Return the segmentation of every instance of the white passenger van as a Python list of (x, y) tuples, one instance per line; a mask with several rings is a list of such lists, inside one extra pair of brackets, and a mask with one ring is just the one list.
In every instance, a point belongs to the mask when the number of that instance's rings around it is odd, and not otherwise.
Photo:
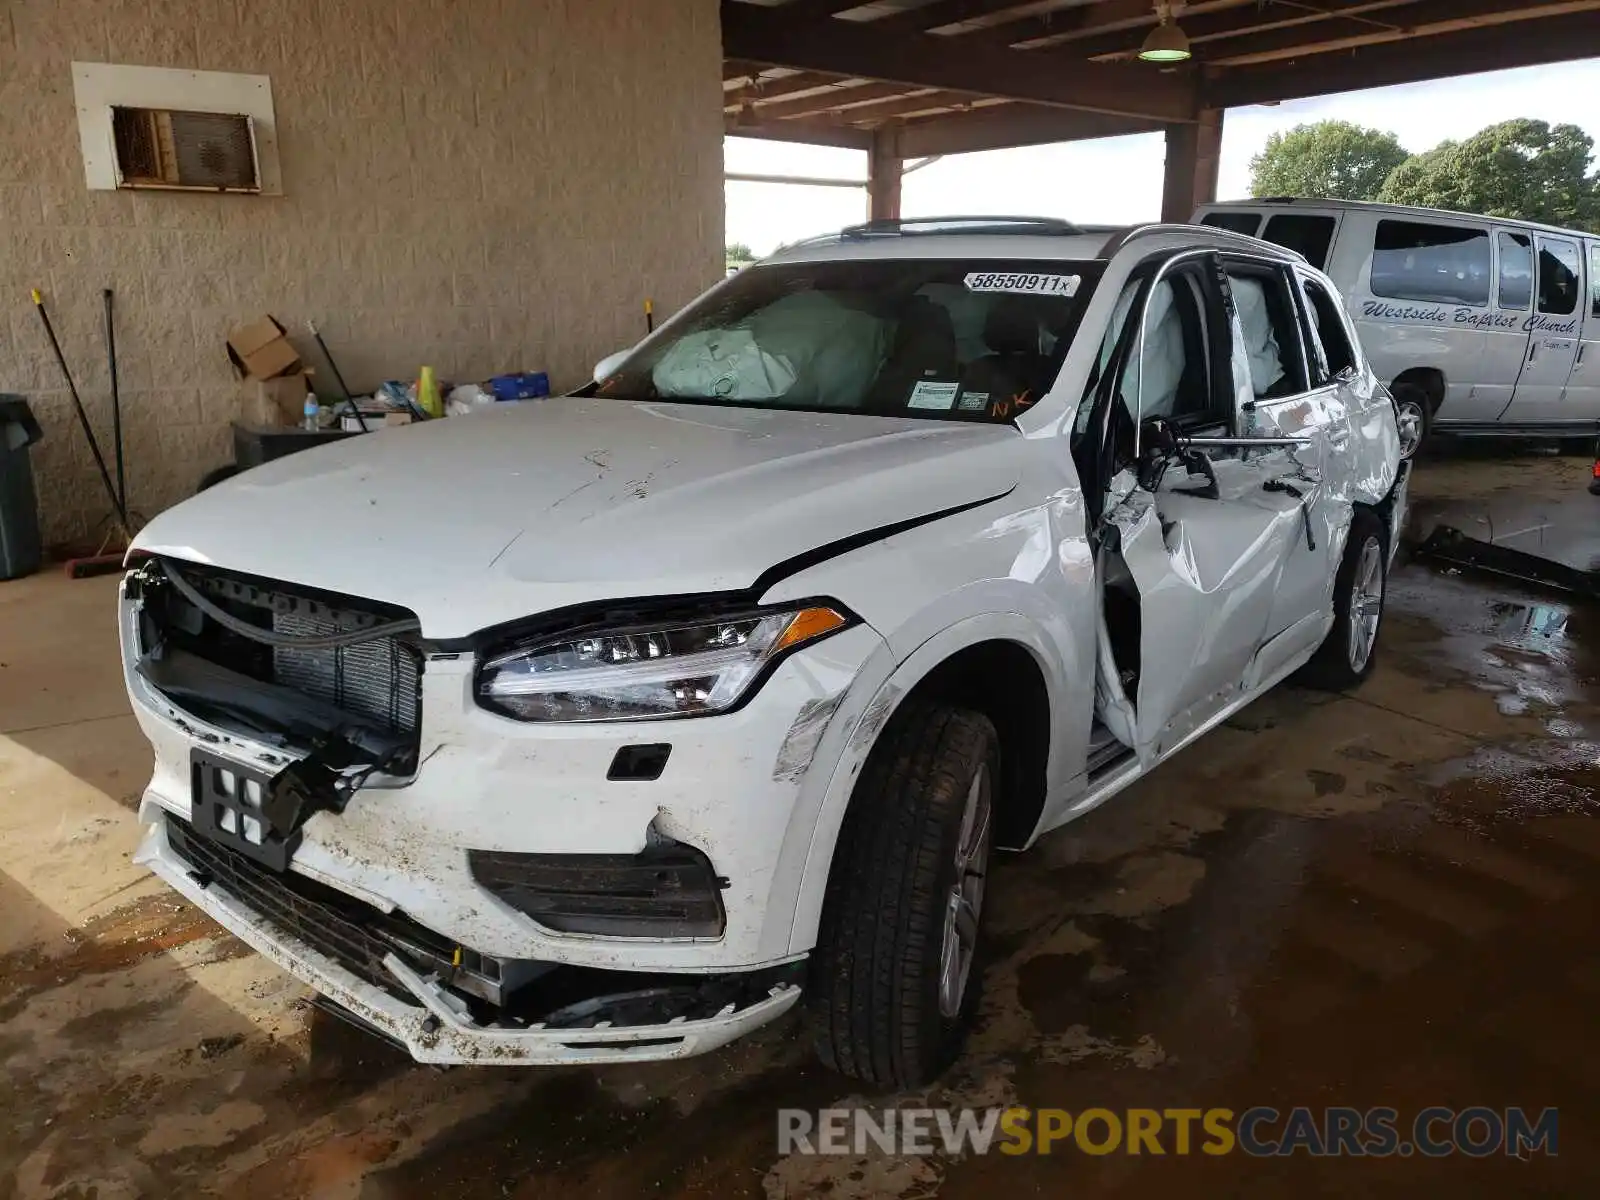
[(1600, 430), (1600, 236), (1520, 221), (1429, 209), (1348, 201), (1276, 198), (1202, 205), (1194, 222), (1262, 238), (1297, 251), (1337, 283), (1374, 370), (1393, 391), (1408, 452), (1432, 429), (1463, 435), (1590, 437)]

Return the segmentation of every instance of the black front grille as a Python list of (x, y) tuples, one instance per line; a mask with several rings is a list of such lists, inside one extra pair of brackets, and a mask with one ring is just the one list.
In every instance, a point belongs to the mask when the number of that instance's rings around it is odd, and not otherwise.
[[(366, 723), (415, 738), (420, 730), (422, 653), (407, 635), (381, 637), (349, 646), (321, 649), (267, 645), (228, 629), (198, 611), (170, 585), (150, 596), (159, 605), (156, 636), (202, 658), (260, 681), (277, 684), (332, 705)], [(211, 602), (237, 618), (275, 634), (305, 638), (370, 627), (414, 617), (407, 610), (351, 598), (320, 594), (285, 584), (169, 561), (168, 569), (181, 571), (185, 580)]]
[(450, 962), (457, 948), (451, 943), (403, 916), (386, 914), (315, 881), (292, 873), (278, 874), (198, 834), (183, 820), (169, 816), (166, 821), (170, 847), (207, 886), (218, 885), (283, 933), (305, 943), (365, 981), (414, 1006), (417, 1002), (383, 966), (383, 958), (391, 952), (414, 961), (417, 956)]

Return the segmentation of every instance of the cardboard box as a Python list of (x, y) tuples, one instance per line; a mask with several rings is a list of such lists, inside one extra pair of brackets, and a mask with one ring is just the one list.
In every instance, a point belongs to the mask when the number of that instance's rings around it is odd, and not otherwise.
[(241, 420), (250, 425), (261, 426), (297, 426), (303, 421), (305, 397), (311, 386), (307, 373), (298, 371), (292, 374), (271, 379), (249, 379), (240, 384), (242, 397)]
[(278, 378), (300, 370), (301, 364), (298, 354), (288, 340), (285, 328), (273, 317), (265, 315), (230, 332), (227, 338), (228, 353), (236, 372), (245, 379), (266, 380)]

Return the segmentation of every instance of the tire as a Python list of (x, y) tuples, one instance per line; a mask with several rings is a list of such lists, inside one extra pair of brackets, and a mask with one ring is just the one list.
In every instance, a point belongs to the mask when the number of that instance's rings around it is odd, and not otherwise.
[[(913, 700), (894, 716), (869, 757), (846, 813), (827, 887), (807, 998), (808, 1020), (819, 1058), (843, 1075), (885, 1089), (917, 1088), (933, 1079), (955, 1058), (977, 1003), (984, 887), (994, 828), (994, 800), (1000, 778), (999, 740), (988, 718), (968, 709)], [(958, 887), (971, 910), (961, 927), (971, 933), (945, 982), (945, 942), (953, 927), (948, 922)], [(971, 855), (962, 867), (958, 849)]]
[(1412, 383), (1402, 383), (1394, 386), (1391, 392), (1396, 411), (1397, 424), (1400, 430), (1402, 460), (1409, 460), (1415, 457), (1430, 433), (1433, 415), (1431, 402), (1426, 390), (1419, 385)]
[[(1327, 637), (1303, 671), (1304, 681), (1316, 687), (1341, 692), (1359, 685), (1373, 672), (1386, 593), (1388, 560), (1387, 531), (1382, 521), (1370, 509), (1356, 508), (1340, 565), (1336, 574), (1333, 597), (1334, 623)], [(1353, 634), (1357, 619), (1353, 614), (1359, 581), (1369, 614), (1374, 583), (1376, 588), (1376, 617), (1364, 639), (1364, 653)], [(1371, 575), (1372, 554), (1376, 553), (1376, 575)]]

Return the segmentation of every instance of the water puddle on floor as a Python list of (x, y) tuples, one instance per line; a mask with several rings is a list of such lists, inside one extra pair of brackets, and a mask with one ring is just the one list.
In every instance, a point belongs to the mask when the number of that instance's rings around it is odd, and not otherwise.
[(1548, 732), (1562, 738), (1581, 735), (1600, 674), (1600, 607), (1584, 601), (1539, 597), (1503, 587), (1490, 588), (1460, 571), (1413, 567), (1397, 573), (1391, 581), (1389, 621), (1383, 650), (1406, 670), (1451, 682), (1465, 682), (1494, 695), (1500, 712), (1508, 717), (1527, 716), (1545, 719)]

